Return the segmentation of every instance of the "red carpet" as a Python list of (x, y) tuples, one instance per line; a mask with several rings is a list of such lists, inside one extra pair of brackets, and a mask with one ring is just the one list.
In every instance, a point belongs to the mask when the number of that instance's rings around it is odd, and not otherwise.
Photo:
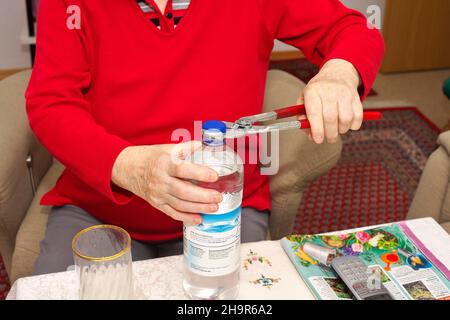
[(0, 256), (0, 300), (1, 300), (5, 299), (10, 287), (7, 274), (6, 271), (1, 254)]
[[(308, 83), (319, 71), (319, 67), (311, 63), (305, 58), (301, 58), (299, 59), (287, 60), (275, 61), (271, 61), (269, 69), (277, 69), (285, 71), (295, 76), (300, 79), (305, 83)], [(369, 92), (369, 96), (376, 96), (377, 94), (373, 89)]]
[(436, 147), (436, 141), (440, 130), (414, 108), (400, 109), (393, 108), (389, 110), (383, 109), (383, 119), (379, 122), (371, 122), (364, 124), (364, 131), (352, 132), (343, 137), (343, 153), (338, 165), (326, 175), (311, 183), (308, 187), (303, 198), (295, 226), (295, 232), (302, 234), (315, 233), (338, 230), (401, 220), (405, 219), (427, 159)]

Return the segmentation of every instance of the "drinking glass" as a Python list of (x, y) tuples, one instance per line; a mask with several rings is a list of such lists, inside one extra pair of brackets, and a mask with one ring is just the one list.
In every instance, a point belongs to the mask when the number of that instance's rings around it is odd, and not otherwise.
[(123, 229), (119, 227), (110, 225), (96, 225), (83, 230), (76, 234), (72, 241), (72, 247), (75, 265), (79, 280), (79, 289), (80, 299), (85, 300), (114, 300), (133, 299), (132, 265), (131, 248), (131, 239), (129, 234)]

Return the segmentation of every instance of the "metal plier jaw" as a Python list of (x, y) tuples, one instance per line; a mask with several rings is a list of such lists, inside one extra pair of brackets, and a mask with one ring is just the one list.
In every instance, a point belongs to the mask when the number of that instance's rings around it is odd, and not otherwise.
[[(277, 109), (273, 111), (250, 116), (243, 117), (234, 122), (225, 122), (227, 129), (226, 135), (225, 137), (230, 139), (237, 138), (247, 135), (272, 132), (273, 131), (281, 131), (295, 129), (307, 129), (311, 128), (310, 122), (306, 118), (306, 109), (304, 105), (296, 105), (293, 106)], [(304, 116), (305, 118), (297, 121), (282, 122), (269, 125), (254, 125), (256, 123), (292, 117), (295, 116)], [(381, 119), (382, 115), (380, 112), (364, 112), (364, 121)]]

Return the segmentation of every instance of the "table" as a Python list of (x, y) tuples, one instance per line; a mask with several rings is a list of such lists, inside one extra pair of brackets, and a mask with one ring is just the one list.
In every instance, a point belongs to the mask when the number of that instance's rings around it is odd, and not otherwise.
[[(242, 264), (239, 299), (264, 300), (293, 299), (315, 299), (280, 246), (279, 241), (264, 241), (255, 243), (241, 244), (243, 264)], [(173, 256), (169, 257), (136, 262), (133, 263), (133, 270), (134, 282), (138, 299), (187, 299), (181, 287), (182, 279), (182, 256)], [(7, 297), (8, 300), (45, 299), (78, 299), (78, 285), (75, 270), (51, 274), (22, 278), (17, 280), (13, 285)], [(445, 230), (441, 228), (437, 222), (431, 218), (406, 221), (405, 223), (428, 249), (446, 268), (450, 269), (450, 237)], [(257, 281), (263, 276), (273, 280), (273, 286), (264, 286)], [(342, 231), (348, 233), (368, 227)], [(245, 263), (246, 259), (252, 259), (252, 264)]]

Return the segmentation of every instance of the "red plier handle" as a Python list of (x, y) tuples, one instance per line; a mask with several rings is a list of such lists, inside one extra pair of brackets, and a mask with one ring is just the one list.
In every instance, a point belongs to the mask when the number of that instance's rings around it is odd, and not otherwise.
[[(293, 116), (306, 115), (306, 110), (305, 105), (295, 105), (292, 106), (276, 109), (274, 111), (277, 115), (277, 119), (281, 119), (291, 117)], [(363, 113), (363, 121), (374, 121), (382, 119), (382, 114), (383, 113), (379, 112), (368, 111)], [(306, 129), (311, 127), (310, 122), (306, 119), (304, 120), (300, 120), (301, 125), (301, 129)]]

